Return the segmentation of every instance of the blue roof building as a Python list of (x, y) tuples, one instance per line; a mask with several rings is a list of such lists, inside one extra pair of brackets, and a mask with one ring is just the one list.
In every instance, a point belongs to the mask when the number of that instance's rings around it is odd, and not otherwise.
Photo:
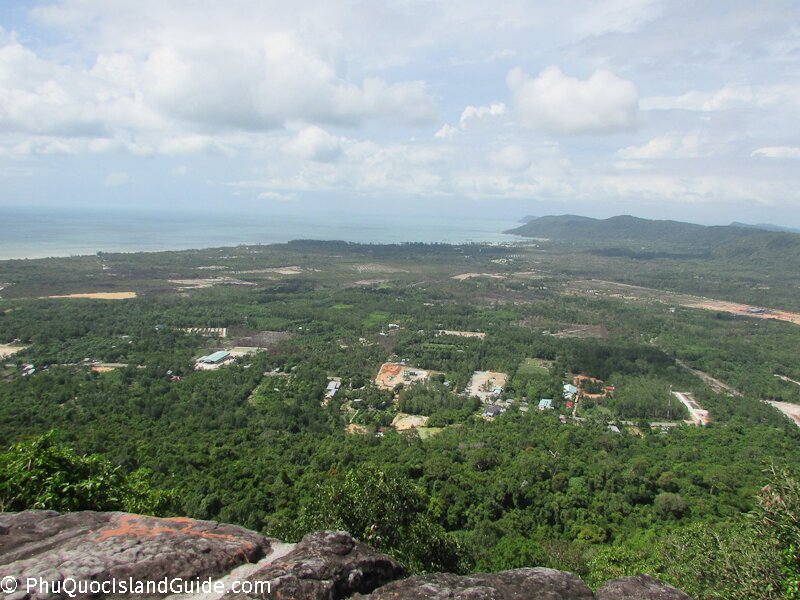
[(207, 356), (201, 357), (198, 362), (210, 364), (217, 364), (221, 362), (230, 357), (230, 352), (222, 350), (213, 353)]

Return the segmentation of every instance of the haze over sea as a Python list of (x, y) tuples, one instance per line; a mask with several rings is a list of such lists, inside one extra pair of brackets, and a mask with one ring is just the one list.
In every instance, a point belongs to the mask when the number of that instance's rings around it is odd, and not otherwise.
[(298, 239), (335, 240), (366, 243), (435, 242), (451, 243), (517, 241), (518, 237), (500, 233), (520, 224), (510, 220), (471, 217), (460, 215), (419, 215), (336, 213), (252, 213), (224, 214), (188, 212), (138, 212), (127, 210), (54, 209), (18, 207), (0, 207), (0, 259), (31, 258), (93, 254), (97, 252), (127, 252), (177, 250), (239, 245), (280, 243)]

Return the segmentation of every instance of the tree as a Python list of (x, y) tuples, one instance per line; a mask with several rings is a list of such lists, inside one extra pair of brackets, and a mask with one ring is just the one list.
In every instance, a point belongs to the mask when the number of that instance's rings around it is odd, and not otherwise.
[(662, 492), (655, 497), (654, 502), (654, 508), (657, 514), (663, 518), (670, 518), (679, 519), (686, 514), (688, 510), (688, 506), (686, 502), (680, 494), (669, 492)]
[(335, 477), (321, 486), (318, 492), (301, 511), (295, 535), (322, 529), (344, 529), (360, 540), (399, 559), (411, 573), (442, 571), (466, 572), (469, 566), (461, 545), (447, 534), (428, 511), (429, 502), (425, 493), (409, 481), (372, 467), (362, 467), (347, 472), (344, 477)]
[(95, 510), (122, 510), (130, 512), (159, 515), (168, 513), (174, 499), (173, 492), (153, 489), (147, 481), (148, 472), (141, 470), (126, 476), (120, 469), (98, 455), (80, 456), (69, 447), (56, 443), (54, 431), (29, 441), (16, 444), (0, 456), (0, 511), (15, 511), (31, 509), (46, 509), (64, 511)]

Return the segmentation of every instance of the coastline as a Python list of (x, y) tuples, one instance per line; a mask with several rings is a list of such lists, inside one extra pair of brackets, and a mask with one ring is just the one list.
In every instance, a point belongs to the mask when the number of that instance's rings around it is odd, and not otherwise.
[(121, 253), (158, 252), (285, 243), (294, 240), (338, 240), (356, 243), (390, 244), (395, 243), (485, 243), (520, 241), (518, 236), (504, 233), (513, 222), (508, 220), (435, 216), (359, 215), (349, 214), (321, 215), (261, 214), (256, 215), (178, 214), (137, 213), (125, 211), (109, 211), (101, 213), (86, 211), (53, 211), (31, 208), (0, 208), (0, 260), (20, 260), (94, 255), (98, 252)]

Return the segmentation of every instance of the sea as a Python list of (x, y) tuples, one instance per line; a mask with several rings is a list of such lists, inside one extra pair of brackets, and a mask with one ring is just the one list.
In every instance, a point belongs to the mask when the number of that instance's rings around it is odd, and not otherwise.
[(168, 211), (49, 209), (38, 207), (0, 207), (0, 259), (19, 259), (86, 255), (100, 252), (145, 252), (210, 248), (242, 245), (282, 243), (297, 239), (330, 240), (379, 244), (413, 242), (438, 243), (503, 242), (520, 241), (519, 237), (501, 233), (506, 230), (520, 226), (520, 222), (459, 214), (451, 215), (327, 213), (280, 214), (226, 213), (207, 213)]

